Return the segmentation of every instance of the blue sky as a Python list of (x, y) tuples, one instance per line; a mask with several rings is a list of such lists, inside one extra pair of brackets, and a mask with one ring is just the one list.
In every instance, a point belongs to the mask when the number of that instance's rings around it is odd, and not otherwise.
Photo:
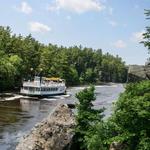
[(0, 25), (6, 26), (10, 26), (13, 32), (14, 33), (19, 34), (19, 33), (25, 36), (31, 33), (35, 38), (41, 42), (46, 44), (50, 43), (55, 44), (66, 46), (83, 45), (81, 46), (91, 47), (96, 49), (101, 48), (104, 53), (108, 52), (114, 55), (118, 55), (122, 57), (124, 61), (128, 64), (144, 64), (148, 56), (147, 50), (143, 45), (138, 42), (142, 40), (142, 34), (145, 30), (145, 26), (149, 26), (149, 21), (145, 19), (144, 13), (144, 9), (150, 9), (150, 0), (83, 0), (23, 0), (25, 1), (17, 0), (0, 0)]

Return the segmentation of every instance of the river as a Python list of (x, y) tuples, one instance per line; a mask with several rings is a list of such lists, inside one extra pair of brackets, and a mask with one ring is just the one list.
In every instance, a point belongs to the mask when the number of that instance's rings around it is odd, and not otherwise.
[[(86, 87), (72, 87), (67, 89), (67, 95), (58, 96), (50, 97), (51, 98), (35, 99), (21, 98), (16, 100), (4, 101), (0, 101), (0, 150), (14, 150), (18, 141), (23, 135), (27, 134), (30, 130), (36, 123), (41, 121), (45, 117), (60, 103), (73, 103), (77, 102), (77, 99), (75, 98), (75, 94), (81, 90), (85, 88)], [(120, 93), (124, 91), (123, 85), (121, 84), (112, 84), (114, 85), (95, 86), (96, 101), (93, 102), (95, 108), (100, 108), (105, 107), (106, 109), (104, 113), (106, 117), (110, 116), (112, 112), (112, 102), (116, 101)], [(0, 96), (0, 100), (4, 99)]]

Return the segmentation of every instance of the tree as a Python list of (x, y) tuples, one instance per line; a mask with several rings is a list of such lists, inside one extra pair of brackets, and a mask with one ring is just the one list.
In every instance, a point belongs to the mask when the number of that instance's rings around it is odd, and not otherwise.
[(10, 27), (7, 26), (7, 27), (0, 26), (0, 50), (5, 52), (5, 53), (9, 54), (11, 46), (10, 42), (11, 38), (11, 31)]
[(9, 57), (2, 52), (0, 50), (0, 59), (1, 57), (0, 64), (0, 91), (4, 90), (5, 89), (12, 89), (10, 88), (14, 86), (16, 72), (16, 68), (15, 67), (9, 59)]
[(127, 72), (127, 70), (125, 66), (125, 62), (123, 62), (121, 58), (118, 56), (114, 57), (114, 56), (108, 53), (107, 53), (104, 55), (103, 56), (101, 68), (102, 74), (102, 80), (106, 82), (126, 82)]
[[(150, 54), (150, 26), (147, 26), (146, 29), (146, 31), (143, 35), (143, 37), (144, 41), (140, 42), (144, 44), (144, 46), (148, 48)], [(148, 21), (150, 18), (150, 10), (145, 10), (145, 16), (146, 14)]]
[[(60, 77), (65, 79), (68, 85), (75, 85), (84, 83), (88, 84), (89, 83), (101, 82), (101, 80), (108, 82), (123, 82), (126, 77), (125, 71), (126, 69), (125, 64), (119, 57), (115, 57), (109, 54), (103, 55), (101, 48), (96, 50), (94, 49), (80, 46), (66, 47), (49, 44), (47, 45), (40, 43), (30, 34), (28, 36), (24, 37), (20, 35), (13, 34), (10, 27), (4, 27), (0, 26), (0, 55), (2, 56), (0, 60), (1, 80), (1, 88), (3, 85), (3, 90), (12, 89), (16, 86), (20, 86), (22, 79), (26, 78), (27, 79), (34, 75), (39, 75), (41, 69), (43, 76), (51, 76)], [(5, 85), (4, 83), (10, 83)], [(32, 72), (30, 71), (32, 67)]]
[(150, 98), (150, 81), (142, 81), (142, 82), (134, 84), (133, 83), (126, 86), (126, 89), (124, 93), (120, 95), (119, 99), (118, 100), (115, 105), (115, 110), (111, 120), (114, 124), (115, 128), (114, 132), (117, 134), (109, 141), (116, 141), (121, 142), (126, 144), (129, 150), (149, 150), (150, 148)]
[(80, 146), (80, 149), (89, 149), (88, 146), (88, 137), (93, 136), (90, 134), (92, 130), (94, 130), (95, 125), (100, 122), (102, 121), (103, 115), (103, 113), (102, 115), (104, 109), (96, 110), (93, 108), (93, 104), (92, 103), (95, 99), (94, 91), (95, 89), (92, 85), (90, 88), (86, 88), (82, 91), (76, 94), (76, 99), (77, 97), (79, 101), (76, 105), (77, 110), (76, 121), (77, 123), (75, 131), (76, 135), (77, 142)]

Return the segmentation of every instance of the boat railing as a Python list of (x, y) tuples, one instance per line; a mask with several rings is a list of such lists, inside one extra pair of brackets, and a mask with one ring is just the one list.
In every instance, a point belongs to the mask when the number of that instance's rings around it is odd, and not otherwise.
[(56, 87), (59, 86), (65, 86), (65, 83), (61, 83), (51, 82), (48, 83), (44, 82), (39, 83), (41, 82), (36, 82), (32, 81), (34, 82), (29, 81), (28, 82), (24, 82), (23, 85), (24, 86), (49, 86), (47, 87), (52, 86)]

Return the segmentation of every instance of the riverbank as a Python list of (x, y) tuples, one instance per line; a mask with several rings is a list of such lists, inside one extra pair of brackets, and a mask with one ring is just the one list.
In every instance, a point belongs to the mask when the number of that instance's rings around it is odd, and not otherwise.
[[(20, 92), (20, 88), (22, 87), (17, 87), (19, 88), (9, 90), (5, 90), (0, 92), (0, 96), (5, 95), (10, 95), (13, 94), (11, 95), (15, 94), (19, 94)], [(96, 82), (98, 83), (94, 83), (92, 84), (95, 85), (104, 85), (102, 86), (108, 85), (109, 86), (117, 84), (124, 84), (122, 83), (108, 82)], [(86, 83), (85, 84), (81, 84), (69, 86), (67, 86), (67, 88), (76, 87), (86, 87), (90, 85), (91, 84), (93, 83)]]
[[(0, 143), (0, 149), (7, 150), (14, 150), (20, 138), (25, 135), (33, 128), (35, 124), (41, 121), (45, 118), (55, 109), (57, 105), (61, 103), (70, 104), (74, 104), (78, 101), (75, 97), (76, 93), (77, 93), (86, 87), (87, 86), (79, 86), (77, 87), (72, 87), (68, 88), (68, 95), (54, 96), (49, 98), (37, 99), (28, 99), (21, 98), (16, 100), (1, 102), (0, 105), (0, 138), (1, 136)], [(111, 115), (112, 111), (112, 103), (116, 100), (117, 100), (120, 93), (124, 91), (123, 85), (121, 84), (115, 84), (111, 86), (105, 85), (106, 86), (100, 85), (96, 85), (95, 88), (96, 101), (94, 103), (94, 107), (97, 108), (101, 108), (105, 107), (106, 109), (104, 113), (108, 118)]]
[[(19, 90), (15, 91), (16, 90), (11, 90), (7, 91), (4, 91), (0, 93), (0, 101), (11, 100), (15, 100), (20, 98), (31, 99), (41, 99), (37, 97), (35, 97), (25, 96), (21, 95)], [(122, 84), (120, 83), (106, 82), (101, 82), (101, 84), (95, 84), (95, 86), (114, 86), (118, 84)], [(81, 87), (85, 87), (85, 88), (89, 86), (89, 84), (83, 84), (81, 85), (80, 85), (68, 87), (66, 88)]]

